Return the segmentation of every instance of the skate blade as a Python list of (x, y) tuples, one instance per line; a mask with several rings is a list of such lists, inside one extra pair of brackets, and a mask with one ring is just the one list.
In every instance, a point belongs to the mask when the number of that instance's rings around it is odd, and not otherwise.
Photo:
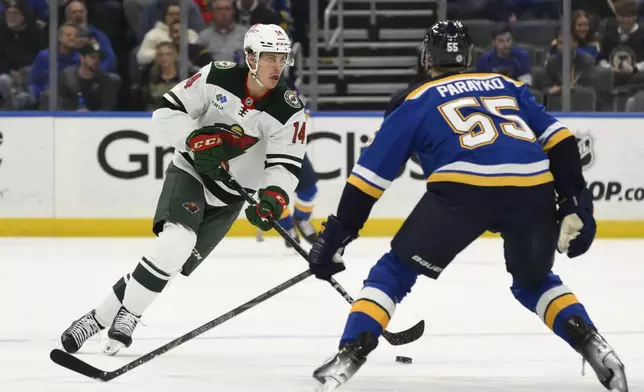
[(115, 340), (109, 339), (104, 348), (103, 353), (108, 356), (113, 356), (119, 352), (125, 345)]
[(326, 377), (325, 380), (324, 384), (323, 384), (316, 388), (316, 392), (328, 392), (333, 391), (340, 387), (342, 384), (336, 380), (337, 379), (330, 377)]
[(615, 390), (619, 392), (628, 392), (629, 390), (624, 367), (621, 362), (618, 358), (614, 353), (610, 353), (605, 357), (603, 361), (605, 365), (613, 374), (608, 386), (611, 390)]
[(629, 392), (629, 389), (624, 370), (622, 367), (619, 367), (611, 369), (614, 374), (609, 384), (611, 390), (615, 390), (619, 392)]
[(615, 390), (619, 392), (629, 392), (629, 390), (627, 382), (625, 378), (625, 376), (622, 372), (622, 374), (614, 376), (613, 380), (611, 380), (610, 385), (611, 390)]

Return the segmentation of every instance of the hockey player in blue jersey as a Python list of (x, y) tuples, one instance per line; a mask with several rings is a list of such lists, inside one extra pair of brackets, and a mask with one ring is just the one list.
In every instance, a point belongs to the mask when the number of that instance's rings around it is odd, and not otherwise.
[[(291, 214), (290, 207), (285, 210), (282, 218), (277, 222), (295, 239), (299, 242), (299, 232), (307, 242), (312, 244), (317, 237), (316, 231), (310, 220), (315, 204), (315, 198), (317, 194), (317, 176), (307, 155), (305, 154), (299, 174), (298, 178), (299, 182), (295, 190), (295, 197), (294, 210)], [(286, 247), (291, 248), (290, 244), (286, 241)]]
[(428, 30), (423, 45), (423, 65), (432, 78), (408, 93), (395, 109), (390, 110), (370, 146), (365, 149), (347, 181), (336, 214), (329, 217), (311, 250), (309, 263), (317, 278), (326, 279), (345, 268), (343, 264), (334, 262), (333, 256), (358, 236), (374, 204), (391, 183), (401, 167), (412, 154), (417, 154), (427, 179), (427, 190), (391, 242), (391, 249), (372, 268), (357, 299), (352, 306), (339, 346), (339, 352), (314, 371), (313, 377), (321, 383), (320, 391), (333, 390), (351, 378), (365, 362), (392, 316), (396, 307), (411, 290), (419, 274), (436, 280), (457, 254), (487, 230), (502, 234), (507, 270), (513, 277), (511, 292), (522, 305), (535, 314), (589, 363), (604, 387), (622, 392), (628, 391), (624, 367), (614, 350), (598, 332), (584, 307), (573, 293), (552, 270), (556, 249), (572, 258), (583, 254), (589, 249), (596, 232), (592, 198), (582, 174), (579, 155), (574, 135), (540, 106), (524, 84), (498, 74), (464, 74), (471, 61), (471, 42), (465, 27), (458, 21), (440, 21)]

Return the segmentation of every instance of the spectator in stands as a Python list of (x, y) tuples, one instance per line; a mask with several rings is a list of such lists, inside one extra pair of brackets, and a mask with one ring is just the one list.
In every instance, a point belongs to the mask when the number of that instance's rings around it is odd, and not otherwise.
[[(576, 44), (578, 49), (589, 54), (595, 59), (598, 57), (600, 45), (596, 38), (597, 34), (592, 26), (589, 18), (585, 11), (581, 10), (576, 10), (572, 16), (572, 26), (573, 30), (572, 34), (573, 40)], [(557, 43), (557, 39), (560, 35), (559, 31), (553, 41), (549, 53), (553, 55), (558, 54)]]
[(609, 0), (572, 0), (572, 9), (582, 9), (586, 11), (589, 15), (593, 16), (597, 16), (601, 18), (613, 17), (614, 15), (613, 1)]
[(450, 0), (448, 7), (448, 18), (452, 19), (488, 19), (496, 22), (507, 23), (512, 23), (516, 22), (516, 16), (512, 11), (512, 0)]
[[(592, 88), (594, 84), (595, 70), (595, 60), (592, 55), (577, 47), (577, 42), (573, 39), (571, 53), (571, 88), (587, 87)], [(556, 53), (550, 57), (546, 63), (544, 83), (545, 88), (544, 95), (555, 95), (561, 92), (563, 81), (563, 77), (562, 73), (563, 65), (562, 55), (563, 51), (563, 36), (560, 31), (556, 40)]]
[(123, 7), (124, 15), (127, 21), (128, 27), (135, 33), (138, 43), (142, 40), (145, 34), (148, 30), (143, 31), (143, 35), (139, 36), (139, 26), (141, 22), (142, 14), (143, 9), (153, 3), (154, 3), (154, 0), (123, 0)]
[(259, 2), (259, 0), (237, 0), (234, 4), (235, 22), (238, 24), (247, 28), (255, 24), (272, 24), (281, 25), (282, 20), (275, 12)]
[(516, 19), (521, 19), (530, 16), (538, 18), (551, 19), (559, 19), (560, 13), (561, 0), (511, 0), (509, 1), (512, 12), (515, 16)]
[(118, 58), (120, 58), (121, 48), (130, 44), (124, 41), (130, 41), (131, 33), (128, 29), (129, 28), (123, 7), (123, 0), (82, 0), (85, 4), (87, 8), (88, 19), (88, 23), (92, 25), (106, 34), (110, 40), (111, 45)]
[(4, 12), (4, 23), (0, 23), (0, 106), (9, 109), (24, 109), (33, 105), (27, 86), (27, 80), (31, 66), (40, 50), (44, 49), (48, 45), (45, 33), (37, 26), (35, 18), (25, 3), (14, 0), (7, 2)]
[[(176, 0), (124, 0), (124, 4), (133, 2), (141, 4), (144, 1), (148, 3), (142, 10), (139, 18), (138, 27), (136, 30), (137, 42), (141, 42), (147, 32), (153, 28), (158, 20), (163, 20), (163, 12), (165, 8), (165, 4), (169, 2), (173, 2)], [(198, 33), (202, 31), (207, 27), (202, 18), (200, 10), (198, 6), (194, 2), (187, 0), (189, 6), (188, 21), (188, 27)], [(130, 15), (128, 19), (133, 18)], [(132, 7), (127, 7), (130, 8), (130, 13)]]
[(65, 11), (65, 22), (76, 24), (79, 28), (79, 34), (77, 44), (79, 48), (90, 42), (91, 40), (95, 40), (99, 45), (101, 49), (103, 59), (101, 63), (102, 70), (106, 72), (112, 72), (116, 71), (116, 62), (117, 60), (110, 41), (106, 34), (93, 26), (87, 24), (87, 9), (83, 1), (79, 0), (71, 0), (66, 4)]
[(215, 61), (231, 61), (241, 63), (245, 62), (243, 51), (243, 42), (246, 31), (244, 27), (234, 23), (234, 13), (232, 0), (214, 0), (212, 4), (213, 22), (210, 27), (200, 33), (197, 43), (206, 46), (210, 51)]
[(599, 56), (599, 65), (603, 67), (612, 69), (615, 81), (615, 84), (630, 84), (641, 83), (644, 79), (644, 31), (640, 29), (637, 20), (637, 7), (634, 0), (621, 0), (615, 3), (615, 9), (617, 16), (618, 28), (607, 28), (604, 35)]
[[(78, 28), (75, 24), (69, 23), (65, 23), (59, 29), (58, 41), (57, 68), (58, 72), (63, 71), (66, 67), (75, 66), (79, 64), (79, 55), (76, 49), (76, 41), (78, 33)], [(32, 98), (38, 103), (42, 93), (48, 88), (49, 80), (49, 49), (44, 49), (38, 53), (32, 66), (29, 78), (29, 88)]]
[(178, 57), (176, 48), (172, 43), (164, 42), (157, 45), (156, 58), (152, 66), (147, 69), (143, 77), (143, 98), (146, 110), (151, 111), (155, 109), (163, 95), (180, 82), (178, 67)]
[[(138, 64), (142, 66), (147, 65), (153, 62), (157, 53), (157, 46), (163, 42), (171, 42), (170, 27), (173, 23), (180, 23), (180, 6), (178, 1), (166, 3), (162, 21), (158, 20), (154, 28), (147, 32), (138, 50), (136, 57)], [(197, 40), (198, 34), (193, 30), (188, 29), (188, 42), (193, 43)]]
[(476, 72), (490, 72), (502, 74), (530, 85), (532, 84), (531, 63), (529, 55), (527, 51), (521, 48), (514, 46), (510, 28), (506, 25), (492, 32), (492, 39), (494, 47), (480, 57), (476, 67)]
[(0, 13), (4, 12), (5, 8), (8, 4), (16, 3), (20, 5), (24, 4), (25, 8), (29, 10), (30, 14), (34, 15), (36, 25), (40, 27), (44, 27), (49, 18), (49, 10), (47, 0), (9, 0), (7, 1), (0, 1)]
[(59, 76), (59, 106), (61, 110), (94, 111), (106, 111), (115, 110), (118, 92), (120, 88), (120, 78), (114, 74), (109, 74), (101, 69), (101, 57), (103, 52), (97, 42), (85, 44), (80, 50), (80, 66), (67, 68)]
[[(213, 61), (212, 55), (205, 46), (194, 43), (188, 43), (188, 59), (190, 63), (188, 69), (190, 73), (196, 73), (201, 68)], [(180, 22), (175, 22), (170, 27), (170, 37), (175, 46), (177, 53), (179, 52), (180, 44)]]
[(293, 42), (298, 42), (302, 44), (303, 52), (305, 56), (309, 55), (308, 46), (309, 42), (308, 29), (310, 14), (310, 1), (295, 1), (292, 5), (293, 29), (292, 38), (293, 36)]
[(212, 19), (212, 14), (210, 5), (211, 1), (212, 0), (194, 0), (195, 3), (198, 7), (201, 12), (202, 17), (206, 25), (210, 23)]
[(591, 55), (595, 60), (598, 56), (600, 46), (598, 40), (598, 35), (595, 26), (592, 25), (592, 22), (588, 14), (583, 10), (577, 10), (572, 14), (573, 37), (577, 43), (577, 48)]

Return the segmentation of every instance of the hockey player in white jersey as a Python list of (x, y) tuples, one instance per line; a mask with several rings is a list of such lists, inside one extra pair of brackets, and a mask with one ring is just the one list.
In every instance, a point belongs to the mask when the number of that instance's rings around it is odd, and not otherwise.
[(244, 212), (251, 223), (264, 231), (272, 228), (267, 218), (280, 219), (298, 182), (298, 175), (306, 147), (306, 118), (303, 104), (295, 93), (279, 80), (285, 66), (292, 65), (291, 42), (280, 26), (257, 24), (248, 29), (244, 42), (247, 68), (231, 62), (213, 62), (163, 95), (163, 105), (153, 113), (154, 130), (166, 135), (176, 150), (167, 171), (153, 222), (153, 231), (158, 237), (133, 270), (119, 280), (103, 303), (74, 322), (60, 337), (64, 349), (71, 353), (78, 351), (85, 341), (105, 328), (109, 328), (104, 353), (111, 355), (132, 344), (132, 335), (141, 316), (170, 280), (179, 273), (188, 277), (225, 236), (242, 209), (244, 199), (227, 184), (224, 170), (228, 171), (244, 188), (253, 193), (258, 191), (259, 201), (256, 207), (250, 206)]

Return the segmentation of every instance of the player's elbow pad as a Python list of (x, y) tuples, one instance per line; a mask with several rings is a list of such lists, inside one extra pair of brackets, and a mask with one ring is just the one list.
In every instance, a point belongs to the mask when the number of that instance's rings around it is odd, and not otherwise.
[(575, 137), (568, 137), (555, 145), (548, 153), (548, 157), (550, 162), (550, 169), (554, 177), (555, 183), (555, 189), (560, 197), (568, 197), (577, 196), (586, 185), (582, 172), (581, 159), (579, 152), (577, 143)]

